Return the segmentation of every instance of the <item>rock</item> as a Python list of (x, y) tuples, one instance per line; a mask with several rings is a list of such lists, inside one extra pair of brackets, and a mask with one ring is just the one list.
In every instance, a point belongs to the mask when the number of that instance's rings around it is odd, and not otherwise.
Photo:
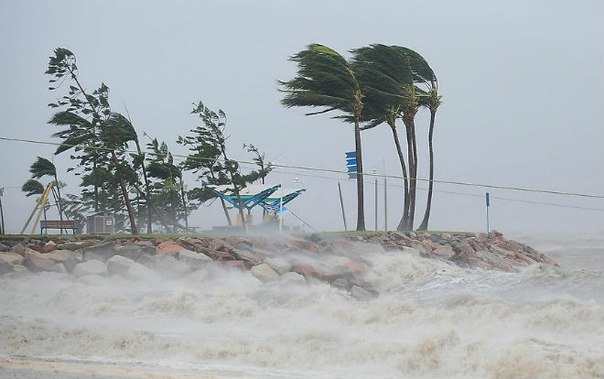
[(148, 281), (153, 282), (161, 280), (157, 272), (149, 268), (144, 265), (137, 262), (133, 262), (127, 272), (125, 276), (130, 279)]
[(359, 286), (355, 285), (351, 288), (350, 292), (352, 297), (358, 300), (365, 301), (373, 299), (375, 297), (372, 293)]
[(302, 265), (298, 265), (300, 266), (293, 266), (292, 271), (302, 275), (307, 279), (313, 277), (311, 278), (316, 278), (321, 279), (324, 275), (324, 271), (319, 269), (312, 266)]
[(279, 274), (284, 274), (290, 271), (292, 267), (291, 263), (284, 259), (279, 257), (271, 257), (266, 259), (263, 261)]
[(121, 255), (134, 261), (138, 261), (143, 255), (148, 254), (155, 254), (155, 248), (152, 248), (135, 244), (128, 244), (126, 245), (117, 247), (115, 250), (115, 253)]
[(132, 265), (134, 261), (128, 258), (121, 255), (115, 255), (108, 259), (106, 263), (108, 272), (111, 275), (118, 275), (125, 276)]
[(305, 280), (304, 276), (294, 272), (287, 272), (282, 275), (281, 276), (281, 280), (283, 283), (299, 285), (303, 285), (306, 284), (306, 280)]
[(11, 250), (11, 248), (9, 246), (2, 243), (0, 243), (0, 252), (7, 252)]
[(81, 249), (100, 243), (100, 241), (96, 240), (88, 240), (84, 241), (71, 241), (57, 244), (57, 249), (60, 249), (73, 251)]
[(448, 260), (450, 258), (455, 255), (455, 252), (451, 246), (447, 245), (441, 245), (443, 246), (438, 246), (432, 253), (435, 255)]
[(261, 263), (261, 259), (259, 258), (253, 253), (249, 251), (238, 249), (233, 248), (232, 250), (232, 254), (237, 258), (247, 263), (249, 267), (258, 265)]
[(25, 262), (25, 258), (21, 255), (14, 252), (13, 252), (7, 251), (9, 252), (4, 252), (0, 253), (0, 262), (4, 262), (9, 264), (13, 266), (16, 265), (21, 265)]
[(267, 264), (263, 263), (256, 266), (252, 267), (250, 271), (252, 275), (253, 275), (260, 280), (264, 282), (273, 281), (279, 279), (279, 274), (274, 270)]
[(0, 275), (1, 275), (15, 271), (14, 266), (7, 262), (3, 260), (0, 260)]
[(228, 266), (241, 269), (246, 269), (244, 262), (240, 260), (233, 260), (224, 262), (228, 265)]
[(187, 249), (183, 249), (178, 253), (178, 257), (180, 261), (186, 264), (194, 270), (200, 269), (206, 266), (212, 259), (206, 255), (201, 253), (197, 253)]
[(19, 243), (15, 245), (14, 245), (11, 250), (12, 251), (19, 254), (23, 255), (25, 251), (27, 248), (23, 243)]
[(83, 257), (87, 260), (96, 259), (94, 260), (104, 261), (116, 254), (115, 253), (116, 247), (114, 241), (109, 241), (98, 244), (86, 247), (79, 250), (83, 253)]
[(63, 268), (58, 266), (56, 262), (51, 259), (46, 257), (42, 254), (34, 250), (25, 247), (23, 254), (25, 258), (25, 263), (28, 268), (32, 271), (37, 272), (43, 271), (60, 272), (64, 272)]
[(42, 247), (43, 252), (47, 253), (57, 249), (57, 245), (54, 241), (50, 240)]
[(191, 267), (183, 262), (179, 261), (178, 259), (171, 255), (165, 254), (159, 254), (154, 257), (155, 265), (156, 270), (160, 273), (172, 274), (178, 276), (183, 275), (191, 271)]
[(180, 251), (184, 250), (184, 247), (183, 247), (177, 243), (169, 240), (170, 241), (165, 241), (160, 243), (156, 246), (156, 250), (158, 254), (162, 254), (175, 255), (179, 253)]
[(296, 248), (293, 250), (300, 250), (310, 252), (316, 252), (319, 250), (318, 245), (310, 241), (300, 240), (295, 240), (291, 242), (291, 245)]
[(108, 274), (107, 266), (103, 261), (92, 259), (94, 260), (89, 260), (85, 262), (79, 263), (74, 266), (72, 271), (77, 277), (88, 275), (95, 275), (104, 276)]
[(73, 257), (74, 253), (72, 251), (66, 250), (54, 250), (50, 252), (42, 255), (45, 257), (51, 259), (56, 262), (58, 263), (62, 263), (69, 260)]

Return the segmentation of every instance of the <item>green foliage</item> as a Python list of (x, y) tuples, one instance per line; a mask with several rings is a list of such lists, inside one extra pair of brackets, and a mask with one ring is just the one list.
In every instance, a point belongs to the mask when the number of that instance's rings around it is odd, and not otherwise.
[(34, 179), (30, 179), (24, 183), (21, 189), (24, 193), (25, 191), (27, 197), (34, 195), (40, 195), (44, 192), (45, 188), (43, 184), (38, 181)]

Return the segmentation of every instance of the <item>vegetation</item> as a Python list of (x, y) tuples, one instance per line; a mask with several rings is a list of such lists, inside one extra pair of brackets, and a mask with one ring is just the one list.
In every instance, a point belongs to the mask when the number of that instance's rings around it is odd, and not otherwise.
[[(434, 168), (433, 135), (436, 112), (441, 101), (435, 74), (423, 57), (413, 50), (404, 47), (376, 44), (352, 50), (352, 58), (350, 62), (335, 51), (323, 45), (313, 44), (289, 59), (298, 64), (297, 76), (289, 81), (280, 81), (282, 91), (285, 95), (281, 103), (286, 107), (318, 107), (323, 109), (306, 115), (312, 115), (336, 111), (340, 112), (336, 117), (354, 124), (355, 141), (358, 171), (357, 178), (357, 231), (364, 231), (363, 182), (363, 166), (361, 146), (361, 130), (371, 129), (383, 123), (390, 127), (401, 168), (404, 185), (404, 197), (402, 215), (397, 230), (412, 230), (414, 225), (416, 202), (418, 163), (415, 118), (420, 107), (427, 107), (431, 113), (429, 133), (430, 177), (426, 210), (420, 229), (427, 229), (431, 208)], [(399, 138), (396, 121), (402, 119), (405, 129), (407, 152), (406, 160)]]
[[(81, 178), (80, 187), (77, 193), (62, 194), (63, 185), (59, 182), (57, 168), (50, 160), (38, 156), (30, 169), (32, 176), (21, 188), (28, 196), (41, 195), (50, 183), (60, 219), (75, 219), (81, 231), (87, 214), (112, 213), (116, 220), (116, 231), (137, 234), (145, 226), (147, 234), (155, 232), (174, 233), (189, 230), (189, 213), (217, 198), (213, 187), (227, 185), (237, 200), (238, 217), (245, 226), (245, 219), (240, 190), (256, 180), (264, 183), (272, 168), (261, 151), (253, 144), (244, 144), (243, 149), (251, 154), (256, 167), (244, 173), (238, 162), (232, 158), (232, 150), (227, 147), (227, 115), (221, 110), (215, 112), (201, 102), (195, 104), (192, 113), (202, 121), (186, 135), (178, 137), (176, 142), (190, 151), (182, 162), (176, 162), (166, 143), (153, 138), (143, 148), (130, 118), (112, 110), (109, 99), (109, 87), (103, 83), (94, 91), (87, 91), (81, 81), (75, 54), (64, 48), (57, 48), (50, 58), (46, 73), (50, 76), (51, 90), (65, 89), (66, 93), (50, 106), (56, 111), (48, 122), (59, 129), (52, 136), (62, 140), (54, 154), (69, 152), (74, 167), (66, 169)], [(428, 131), (429, 167), (429, 183), (426, 207), (419, 229), (426, 230), (429, 222), (433, 190), (434, 164), (433, 138), (437, 111), (441, 103), (436, 76), (426, 60), (419, 53), (404, 47), (375, 44), (351, 50), (350, 61), (328, 46), (313, 44), (289, 58), (298, 66), (294, 79), (279, 82), (283, 106), (317, 108), (306, 115), (329, 114), (353, 126), (357, 164), (357, 232), (365, 231), (364, 213), (362, 132), (384, 124), (390, 128), (404, 184), (403, 205), (398, 230), (414, 230), (418, 171), (417, 133), (415, 119), (420, 108), (430, 110), (430, 122)], [(183, 175), (188, 171), (196, 175), (196, 187), (187, 188)], [(229, 205), (219, 198), (227, 223), (232, 225)], [(405, 141), (400, 141), (398, 125), (402, 120)]]

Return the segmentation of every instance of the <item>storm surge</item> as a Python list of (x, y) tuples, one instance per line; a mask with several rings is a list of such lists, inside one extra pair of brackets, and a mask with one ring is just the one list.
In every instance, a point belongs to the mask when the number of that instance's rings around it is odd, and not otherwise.
[(363, 279), (380, 293), (373, 299), (357, 299), (350, 292), (320, 281), (294, 281), (282, 279), (264, 284), (248, 272), (214, 262), (187, 275), (173, 276), (160, 272), (138, 278), (86, 276), (46, 272), (18, 272), (0, 276), (0, 355), (6, 372), (22, 373), (14, 362), (30, 362), (23, 370), (37, 369), (40, 378), (51, 361), (55, 372), (65, 366), (94, 368), (96, 377), (139, 377), (131, 372), (169, 372), (173, 377), (268, 378), (536, 378), (591, 378), (604, 376), (604, 278), (600, 251), (599, 266), (560, 268), (538, 264), (513, 273), (462, 268), (452, 264), (401, 252), (365, 252), (363, 258), (368, 267)]

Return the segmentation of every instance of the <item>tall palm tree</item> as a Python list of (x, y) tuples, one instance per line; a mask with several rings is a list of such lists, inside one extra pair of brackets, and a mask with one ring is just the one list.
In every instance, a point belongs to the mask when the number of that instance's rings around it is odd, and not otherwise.
[(298, 64), (297, 76), (289, 81), (278, 81), (282, 88), (280, 90), (286, 94), (280, 102), (286, 107), (319, 107), (324, 109), (317, 112), (306, 113), (309, 115), (314, 115), (326, 113), (333, 111), (339, 111), (351, 117), (354, 125), (355, 147), (357, 159), (357, 223), (356, 230), (361, 231), (365, 230), (364, 211), (363, 176), (363, 166), (360, 129), (360, 124), (363, 107), (363, 95), (358, 81), (351, 65), (336, 51), (326, 46), (319, 44), (311, 44), (304, 50), (291, 57), (290, 60)]
[[(366, 122), (362, 129), (372, 128), (382, 123), (386, 123), (390, 127), (402, 170), (404, 189), (403, 213), (400, 225), (408, 225), (408, 212), (410, 200), (409, 191), (409, 179), (404, 155), (396, 127), (396, 121), (409, 101), (408, 93), (413, 87), (413, 77), (408, 57), (389, 46), (378, 44), (353, 50), (353, 68), (361, 84), (364, 95), (363, 121)], [(411, 156), (408, 161), (411, 163)]]
[[(427, 227), (427, 218), (429, 218), (429, 209), (431, 205), (433, 177), (433, 155), (432, 140), (436, 109), (440, 103), (436, 76), (426, 60), (419, 54), (413, 50), (405, 47), (397, 46), (392, 46), (393, 49), (404, 55), (409, 59), (409, 63), (413, 76), (413, 81), (416, 85), (409, 88), (408, 99), (406, 105), (403, 109), (402, 118), (406, 128), (409, 157), (410, 163), (410, 181), (408, 217), (408, 223), (401, 222), (398, 228), (413, 229), (415, 214), (415, 203), (417, 183), (417, 167), (418, 169), (416, 137), (415, 117), (420, 106), (428, 106), (431, 110), (431, 130), (429, 134), (430, 156), (430, 181), (427, 210), (424, 216), (425, 226), (423, 220), (421, 225)], [(431, 103), (431, 96), (434, 96), (434, 103)]]

